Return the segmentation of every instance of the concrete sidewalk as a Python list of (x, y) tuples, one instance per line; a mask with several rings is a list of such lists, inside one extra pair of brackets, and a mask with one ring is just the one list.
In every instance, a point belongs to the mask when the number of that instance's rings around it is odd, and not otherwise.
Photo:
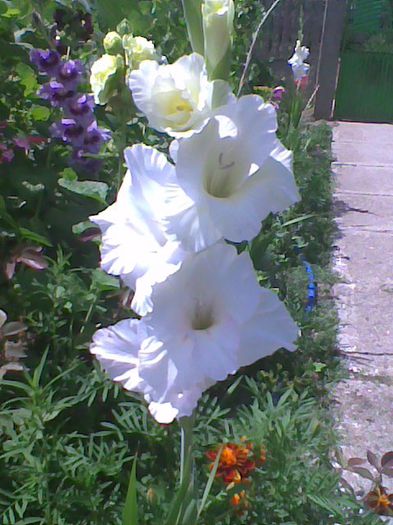
[[(339, 384), (335, 390), (336, 415), (345, 457), (366, 457), (367, 448), (380, 455), (393, 449), (393, 125), (354, 123), (339, 123), (333, 127), (333, 153), (336, 160), (332, 168), (336, 176), (335, 207), (339, 234), (336, 240), (335, 269), (342, 278), (342, 282), (335, 286), (340, 322), (339, 347), (347, 362), (349, 370), (349, 379)], [(360, 494), (368, 490), (370, 483), (356, 475), (348, 474), (347, 479)]]

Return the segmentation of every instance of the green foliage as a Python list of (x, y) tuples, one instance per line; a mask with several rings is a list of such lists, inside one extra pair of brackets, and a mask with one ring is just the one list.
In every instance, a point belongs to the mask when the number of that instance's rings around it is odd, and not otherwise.
[[(167, 151), (168, 138), (147, 129), (144, 119), (122, 114), (114, 108), (95, 110), (101, 125), (112, 129), (113, 139), (103, 154), (103, 168), (94, 180), (68, 168), (69, 149), (49, 139), (49, 125), (60, 117), (35, 94), (43, 80), (28, 63), (30, 46), (47, 48), (55, 9), (91, 11), (94, 15), (94, 36), (86, 43), (79, 41), (75, 27), (62, 34), (72, 58), (79, 58), (87, 64), (102, 53), (102, 35), (126, 18), (133, 33), (153, 39), (172, 62), (189, 49), (181, 6), (164, 0), (115, 2), (105, 0), (17, 1), (0, 2), (0, 81), (0, 120), (8, 122), (1, 139), (13, 149), (15, 156), (10, 164), (0, 164), (0, 306), (13, 319), (22, 319), (28, 326), (28, 373), (24, 376), (7, 376), (0, 384), (0, 512), (2, 524), (81, 525), (122, 525), (124, 502), (131, 486), (130, 521), (135, 508), (135, 487), (138, 493), (138, 512), (141, 525), (164, 523), (178, 480), (178, 427), (156, 425), (141, 400), (109, 381), (87, 350), (96, 329), (130, 316), (128, 292), (117, 281), (100, 270), (97, 244), (82, 238), (93, 228), (87, 217), (103, 209), (113, 199), (124, 172), (121, 146), (143, 141)], [(360, 516), (358, 502), (338, 490), (338, 477), (330, 465), (329, 452), (335, 441), (326, 407), (326, 394), (337, 375), (337, 361), (334, 353), (336, 320), (329, 291), (333, 278), (328, 268), (333, 230), (331, 214), (330, 130), (327, 126), (301, 123), (296, 130), (295, 173), (303, 201), (282, 215), (267, 217), (259, 236), (249, 245), (238, 249), (249, 249), (261, 284), (276, 288), (302, 327), (298, 353), (282, 352), (263, 360), (206, 393), (199, 405), (195, 430), (196, 477), (200, 480), (202, 504), (201, 523), (265, 525), (372, 525), (375, 517)], [(205, 454), (208, 449), (243, 436), (267, 447), (267, 464), (257, 470), (250, 489), (251, 508), (243, 515), (236, 514), (228, 502), (231, 494), (209, 476)], [(252, 35), (262, 15), (258, 2), (238, 0), (237, 9), (233, 81), (239, 78)], [(39, 272), (19, 262), (12, 280), (3, 274), (8, 262), (26, 247), (42, 248), (48, 268)], [(312, 265), (319, 287), (319, 303), (311, 314), (304, 311), (307, 294), (307, 278), (298, 249)], [(45, 140), (26, 151), (13, 147), (15, 137), (38, 136)], [(269, 76), (260, 65), (253, 64), (248, 89)], [(281, 138), (286, 139), (286, 109), (281, 116)], [(138, 480), (128, 474), (138, 456)], [(195, 517), (196, 507), (188, 508), (190, 519)]]
[(137, 494), (137, 490), (136, 467), (137, 463), (135, 458), (133, 462), (131, 472), (129, 485), (123, 515), (123, 521), (122, 525), (138, 525), (138, 517)]

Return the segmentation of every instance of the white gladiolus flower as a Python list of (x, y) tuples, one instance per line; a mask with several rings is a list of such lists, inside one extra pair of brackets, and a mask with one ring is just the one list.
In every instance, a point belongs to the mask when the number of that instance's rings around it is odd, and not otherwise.
[(304, 62), (308, 58), (309, 54), (309, 49), (301, 44), (300, 40), (298, 40), (293, 55), (288, 61), (292, 69), (295, 81), (300, 81), (304, 77), (308, 76), (310, 68), (310, 65)]
[(200, 129), (205, 121), (212, 113), (213, 93), (215, 106), (227, 103), (231, 95), (230, 88), (226, 82), (220, 80), (212, 82), (208, 82), (204, 59), (199, 55), (194, 53), (188, 56), (183, 56), (173, 64), (161, 65), (154, 61), (144, 61), (140, 64), (139, 69), (131, 72), (129, 79), (129, 84), (135, 104), (147, 117), (152, 128), (178, 137), (189, 135), (193, 130)]
[(255, 95), (241, 97), (236, 103), (220, 108), (217, 113), (199, 133), (172, 145), (171, 154), (177, 157), (176, 162), (177, 185), (171, 185), (167, 192), (167, 231), (175, 235), (187, 250), (199, 251), (223, 238), (236, 242), (253, 239), (258, 233), (262, 222), (270, 212), (280, 212), (300, 199), (292, 171), (292, 154), (282, 146), (276, 137), (277, 122), (274, 108)]
[(125, 157), (128, 169), (119, 192), (115, 203), (97, 215), (89, 218), (102, 230), (101, 266), (108, 273), (121, 276), (127, 286), (135, 290), (132, 307), (140, 315), (146, 314), (151, 308), (150, 302), (151, 288), (154, 283), (163, 281), (170, 274), (176, 271), (184, 257), (184, 252), (179, 247), (179, 243), (169, 240), (160, 222), (164, 197), (164, 185), (173, 183), (175, 176), (175, 167), (167, 161), (166, 156), (154, 149), (141, 144), (125, 149)]
[(153, 309), (150, 315), (140, 321), (133, 320), (123, 321), (111, 328), (100, 330), (95, 335), (91, 349), (111, 378), (121, 382), (126, 389), (142, 393), (150, 404), (150, 410), (158, 421), (168, 423), (175, 418), (191, 415), (203, 391), (215, 383), (236, 372), (240, 367), (248, 365), (282, 347), (293, 350), (298, 333), (297, 327), (284, 306), (273, 292), (259, 286), (248, 254), (244, 253), (238, 256), (234, 248), (223, 243), (218, 244), (186, 259), (179, 270), (161, 283), (155, 285), (152, 294)]

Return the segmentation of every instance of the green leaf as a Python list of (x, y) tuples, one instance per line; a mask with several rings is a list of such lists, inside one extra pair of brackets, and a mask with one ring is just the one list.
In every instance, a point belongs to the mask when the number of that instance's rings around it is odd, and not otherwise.
[[(36, 75), (34, 71), (31, 67), (26, 64), (19, 62), (16, 67), (16, 71), (20, 79), (20, 83), (24, 86), (24, 95), (27, 96), (37, 91), (38, 85)], [(45, 108), (48, 112), (50, 111), (46, 108)], [(34, 120), (39, 120), (38, 118)]]
[(60, 178), (57, 183), (63, 188), (79, 195), (93, 199), (101, 203), (106, 205), (106, 198), (108, 190), (108, 185), (102, 182), (92, 181), (82, 181), (72, 180), (68, 178)]
[(177, 493), (172, 501), (168, 517), (164, 525), (179, 525), (179, 520), (181, 516), (183, 509), (188, 507), (191, 501), (193, 494), (193, 479), (186, 479), (181, 483)]
[(63, 176), (61, 177), (67, 180), (75, 181), (78, 179), (77, 174), (72, 168), (66, 168), (59, 174)]
[(311, 214), (307, 214), (293, 219), (289, 220), (282, 224), (282, 227), (285, 227), (302, 222), (310, 219), (316, 216), (315, 215), (314, 213)]
[(48, 239), (41, 235), (26, 228), (21, 227), (20, 229), (19, 227), (19, 232), (22, 238), (34, 242), (34, 243), (48, 247), (52, 247), (51, 243)]
[(136, 473), (136, 466), (137, 460), (135, 456), (133, 463), (129, 483), (125, 505), (123, 515), (122, 525), (138, 525), (138, 515), (137, 496)]
[(82, 221), (72, 226), (72, 232), (76, 235), (80, 235), (87, 231), (97, 227), (95, 224), (90, 221)]
[(219, 463), (224, 446), (222, 444), (218, 452), (207, 482), (202, 498), (200, 506), (198, 512), (198, 520), (206, 504), (206, 502), (216, 475)]
[(392, 468), (393, 468), (393, 451), (389, 451), (383, 455), (381, 460), (381, 464), (383, 467)]
[(118, 279), (110, 275), (99, 269), (95, 269), (92, 273), (92, 283), (98, 290), (103, 291), (109, 291), (118, 290), (120, 287)]
[(35, 106), (31, 109), (30, 113), (33, 120), (38, 121), (46, 121), (49, 119), (50, 115), (50, 109), (44, 106)]
[(37, 389), (40, 385), (41, 378), (46, 362), (49, 350), (48, 347), (43, 354), (40, 362), (36, 368), (35, 369), (33, 374), (31, 378), (30, 385), (35, 389)]
[(0, 14), (5, 18), (14, 18), (19, 17), (21, 13), (19, 9), (11, 7), (8, 7), (7, 11)]

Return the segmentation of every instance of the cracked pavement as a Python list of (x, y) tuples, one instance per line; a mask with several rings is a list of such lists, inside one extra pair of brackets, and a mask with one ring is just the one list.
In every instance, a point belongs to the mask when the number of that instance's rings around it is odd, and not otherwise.
[[(393, 448), (393, 125), (340, 122), (333, 125), (333, 154), (336, 161), (332, 164), (336, 182), (334, 200), (338, 233), (335, 243), (334, 266), (342, 281), (334, 287), (340, 322), (339, 339), (339, 348), (348, 368), (348, 378), (337, 385), (334, 394), (334, 411), (345, 457), (365, 457), (368, 448), (379, 456)], [(360, 497), (369, 489), (370, 482), (350, 473), (346, 473), (345, 477)], [(393, 478), (386, 485), (393, 491)]]

